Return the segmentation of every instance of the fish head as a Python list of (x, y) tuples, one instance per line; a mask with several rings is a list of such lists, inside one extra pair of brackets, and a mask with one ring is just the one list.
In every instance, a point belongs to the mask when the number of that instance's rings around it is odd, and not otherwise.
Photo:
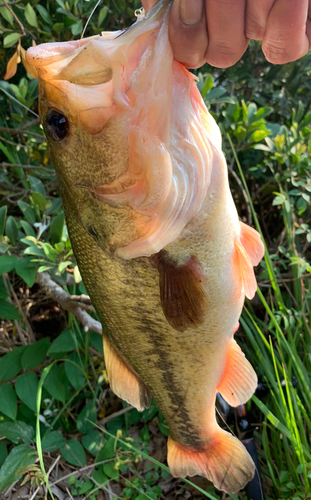
[(76, 41), (46, 44), (27, 49), (27, 62), (37, 69), (39, 81), (39, 111), (60, 185), (66, 215), (68, 206), (85, 229), (101, 247), (117, 253), (119, 257), (127, 259), (155, 254), (179, 237), (186, 225), (201, 210), (209, 185), (215, 148), (210, 137), (216, 138), (214, 142), (220, 149), (220, 136), (218, 128), (203, 105), (192, 74), (174, 60), (168, 36), (168, 27), (170, 0), (160, 0), (144, 19), (140, 19), (125, 32), (108, 33)]
[[(144, 222), (148, 221), (149, 217), (140, 217), (141, 223), (137, 225), (137, 215), (129, 205), (122, 200), (101, 200), (101, 187), (113, 183), (129, 169), (129, 141), (128, 130), (132, 104), (127, 96), (131, 78), (130, 72), (134, 72), (137, 54), (135, 50), (133, 58), (124, 48), (124, 43), (112, 43), (119, 33), (101, 35), (77, 41), (58, 43), (50, 43), (30, 48), (27, 53), (27, 61), (37, 68), (39, 80), (39, 114), (49, 146), (51, 156), (58, 178), (64, 205), (73, 210), (84, 228), (94, 236), (102, 247), (121, 246), (142, 235)], [(107, 241), (107, 234), (114, 235), (115, 242)], [(128, 228), (120, 231), (120, 226)]]

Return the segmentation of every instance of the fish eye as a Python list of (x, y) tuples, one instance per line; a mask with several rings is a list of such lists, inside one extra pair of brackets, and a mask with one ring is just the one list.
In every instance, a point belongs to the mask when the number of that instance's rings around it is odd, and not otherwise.
[(67, 118), (57, 110), (49, 110), (46, 114), (44, 118), (44, 128), (47, 135), (51, 138), (56, 141), (60, 141), (64, 139), (67, 135), (69, 131), (69, 124)]

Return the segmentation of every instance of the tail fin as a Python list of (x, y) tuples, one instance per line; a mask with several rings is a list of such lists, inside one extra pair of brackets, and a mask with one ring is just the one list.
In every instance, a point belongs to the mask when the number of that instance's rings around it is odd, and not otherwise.
[(209, 442), (204, 445), (201, 449), (192, 448), (178, 443), (169, 437), (168, 442), (168, 464), (171, 472), (174, 477), (181, 477), (198, 475), (202, 475), (212, 482), (219, 489), (228, 493), (235, 493), (241, 489), (253, 478), (255, 470), (254, 464), (250, 456), (241, 442), (230, 434), (219, 427)]

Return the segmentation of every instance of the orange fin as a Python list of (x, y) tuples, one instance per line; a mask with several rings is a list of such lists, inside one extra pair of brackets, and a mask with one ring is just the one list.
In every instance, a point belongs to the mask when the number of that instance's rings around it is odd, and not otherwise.
[(235, 493), (244, 487), (254, 477), (255, 467), (253, 461), (243, 445), (239, 440), (217, 426), (216, 432), (210, 440), (201, 449), (197, 449), (177, 443), (172, 438), (168, 437), (168, 464), (171, 472), (174, 477), (181, 477), (199, 475), (203, 475), (215, 485), (219, 489), (228, 493)]
[(240, 221), (241, 232), (240, 241), (247, 253), (250, 259), (253, 266), (257, 266), (263, 257), (264, 253), (264, 246), (261, 239), (260, 234), (256, 230), (249, 226), (241, 222)]
[(204, 277), (200, 265), (194, 257), (190, 257), (188, 261), (184, 264), (180, 265), (171, 258), (168, 252), (163, 250), (153, 256), (152, 260), (157, 267), (160, 277), (160, 295), (162, 308), (165, 316), (169, 324), (177, 331), (184, 331), (188, 328), (195, 328), (203, 323), (208, 306), (207, 296), (203, 284)]
[(241, 283), (242, 292), (246, 295), (247, 298), (252, 299), (257, 291), (257, 284), (254, 272), (253, 267), (259, 263), (264, 254), (264, 247), (259, 234), (257, 231), (241, 222), (240, 221), (241, 232), (240, 237), (235, 239), (235, 245), (234, 264)]
[(252, 263), (246, 251), (240, 241), (238, 237), (233, 244), (235, 244), (234, 263), (236, 270), (238, 278), (241, 282), (241, 291), (245, 294), (247, 298), (252, 299), (256, 293), (257, 287), (257, 283), (254, 272)]
[(116, 352), (106, 337), (104, 335), (103, 340), (105, 362), (111, 389), (119, 397), (135, 407), (138, 411), (142, 411), (150, 406), (151, 400), (150, 392), (140, 378), (133, 369), (128, 367)]
[(253, 368), (246, 358), (240, 347), (233, 339), (228, 348), (225, 371), (220, 384), (217, 389), (230, 406), (235, 407), (239, 405), (244, 404), (248, 401), (255, 391), (257, 386), (257, 376)]

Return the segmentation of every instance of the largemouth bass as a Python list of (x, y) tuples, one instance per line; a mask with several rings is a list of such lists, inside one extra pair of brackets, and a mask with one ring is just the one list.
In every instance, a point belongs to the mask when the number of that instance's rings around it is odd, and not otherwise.
[(204, 105), (191, 73), (174, 60), (168, 37), (169, 0), (160, 0), (144, 19), (139, 19), (127, 32), (109, 33), (77, 41), (41, 45), (27, 50), (27, 61), (37, 69), (39, 78), (40, 114), (57, 174), (72, 246), (87, 290), (103, 324), (105, 361), (112, 391), (139, 410), (147, 409), (153, 396), (169, 425), (168, 463), (173, 476), (202, 474), (212, 481), (216, 487), (227, 492), (236, 492), (254, 476), (254, 464), (240, 441), (218, 426), (215, 415), (215, 398), (218, 390), (232, 407), (244, 403), (252, 396), (257, 384), (256, 374), (233, 337), (246, 296), (252, 299), (257, 287), (253, 268), (263, 256), (263, 245), (257, 232), (239, 221), (229, 188), (226, 162), (222, 152), (220, 130)]

